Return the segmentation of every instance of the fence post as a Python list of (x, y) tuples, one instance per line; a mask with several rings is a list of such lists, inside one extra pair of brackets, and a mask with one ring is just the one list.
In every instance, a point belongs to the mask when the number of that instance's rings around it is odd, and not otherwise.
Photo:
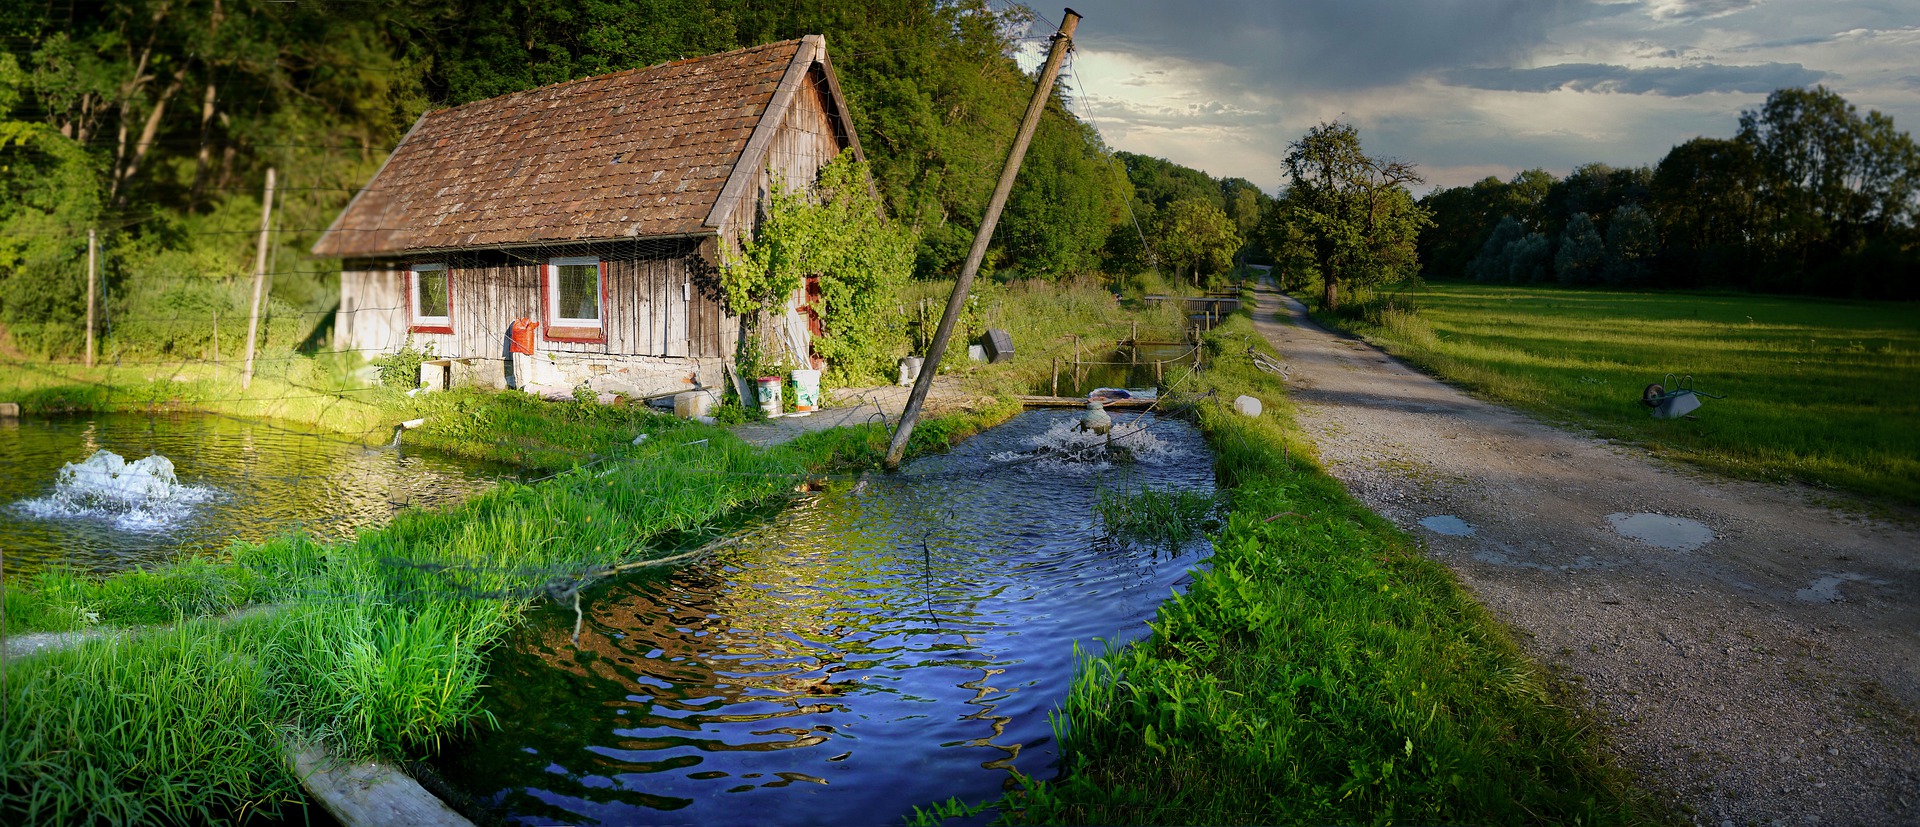
[(247, 346), (242, 384), (243, 391), (248, 388), (253, 374), (259, 312), (265, 275), (272, 203), (275, 186), (275, 168), (269, 168), (266, 173), (261, 224), (259, 232), (250, 306)]
[(91, 227), (88, 231), (87, 283), (87, 311), (85, 345), (85, 367), (92, 368), (95, 362), (95, 317), (97, 270), (97, 243), (96, 230)]
[(1058, 356), (1052, 358), (1052, 396), (1058, 397), (1058, 389), (1059, 367), (1060, 360)]

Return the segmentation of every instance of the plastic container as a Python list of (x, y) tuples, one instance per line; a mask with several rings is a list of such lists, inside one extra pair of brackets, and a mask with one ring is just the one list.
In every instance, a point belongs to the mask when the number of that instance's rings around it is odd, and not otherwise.
[(791, 374), (795, 387), (793, 405), (795, 412), (808, 413), (819, 409), (821, 392), (820, 387), (821, 371), (808, 369), (795, 369)]
[(709, 415), (716, 402), (713, 392), (708, 390), (696, 390), (676, 394), (673, 398), (674, 413), (677, 417), (692, 419)]
[(781, 415), (782, 409), (782, 379), (776, 376), (771, 377), (759, 377), (756, 381), (756, 395), (759, 409), (769, 417), (777, 417)]

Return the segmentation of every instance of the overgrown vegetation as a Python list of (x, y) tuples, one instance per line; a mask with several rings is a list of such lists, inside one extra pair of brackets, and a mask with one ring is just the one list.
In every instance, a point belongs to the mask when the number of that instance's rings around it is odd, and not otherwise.
[[(1920, 367), (1920, 308), (1911, 303), (1878, 303), (1721, 294), (1647, 293), (1447, 284), (1378, 297), (1334, 318), (1401, 357), (1488, 399), (1645, 446), (1653, 452), (1739, 477), (1802, 481), (1909, 505), (1920, 504), (1920, 393), (1910, 379)], [(1692, 375), (1697, 389), (1728, 397), (1708, 400), (1690, 420), (1654, 420), (1639, 402), (1646, 384), (1665, 381), (1665, 374)]]
[[(1026, 785), (1000, 802), (1003, 820), (1014, 823), (1328, 823), (1629, 824), (1656, 821), (1660, 814), (1631, 790), (1626, 773), (1605, 763), (1594, 731), (1443, 566), (1423, 556), (1411, 540), (1359, 505), (1311, 461), (1311, 448), (1289, 422), (1283, 390), (1244, 355), (1257, 338), (1242, 315), (1208, 335), (1211, 368), (1194, 379), (1209, 397), (1197, 406), (1199, 422), (1217, 452), (1215, 469), (1231, 507), (1208, 570), (1198, 574), (1189, 590), (1163, 603), (1149, 639), (1086, 659), (1055, 725), (1067, 766), (1064, 780)], [(1268, 413), (1254, 420), (1235, 413), (1222, 401), (1244, 393), (1261, 398)], [(922, 819), (931, 821), (971, 809), (951, 801)]]
[[(815, 307), (820, 316), (824, 334), (812, 340), (816, 353), (827, 360), (835, 377), (842, 381), (883, 380), (898, 343), (897, 331), (888, 329), (890, 301), (912, 272), (916, 239), (909, 230), (885, 220), (880, 205), (870, 194), (868, 164), (855, 160), (850, 149), (820, 169), (817, 180), (799, 189), (776, 188), (768, 196), (765, 213), (752, 238), (739, 240), (739, 254), (727, 263), (720, 276), (720, 286), (729, 311), (752, 323), (774, 310), (814, 279), (821, 295)], [(759, 336), (744, 336), (742, 348), (758, 348)], [(742, 362), (758, 361), (759, 353), (742, 354)]]

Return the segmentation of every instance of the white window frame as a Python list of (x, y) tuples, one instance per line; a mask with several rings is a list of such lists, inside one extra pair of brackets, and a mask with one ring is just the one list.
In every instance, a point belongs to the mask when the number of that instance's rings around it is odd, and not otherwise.
[[(606, 302), (605, 268), (600, 257), (587, 256), (554, 258), (549, 260), (543, 269), (545, 282), (546, 314), (546, 325), (548, 329), (603, 330), (603, 320), (607, 313)], [(582, 266), (593, 265), (596, 275), (596, 293), (599, 318), (583, 319), (563, 315), (557, 305), (560, 299), (558, 273), (560, 266)]]
[[(421, 263), (409, 266), (408, 288), (410, 301), (409, 312), (411, 317), (410, 322), (412, 327), (451, 327), (452, 285), (450, 273), (445, 263)], [(419, 273), (439, 271), (445, 280), (447, 315), (429, 316), (421, 314), (422, 308)]]

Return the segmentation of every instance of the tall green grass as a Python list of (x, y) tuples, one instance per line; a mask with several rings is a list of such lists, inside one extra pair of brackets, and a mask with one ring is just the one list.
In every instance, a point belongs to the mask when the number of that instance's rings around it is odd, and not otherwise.
[[(1909, 506), (1920, 505), (1920, 382), (1920, 304), (1847, 301), (1721, 294), (1645, 293), (1449, 284), (1400, 295), (1392, 308), (1361, 308), (1339, 320), (1392, 352), (1485, 398), (1645, 446), (1656, 453), (1743, 478), (1802, 480)], [(1668, 373), (1693, 376), (1696, 389), (1729, 397), (1706, 400), (1694, 419), (1655, 420), (1639, 401), (1646, 384), (1664, 381)]]
[[(1164, 602), (1146, 640), (1085, 659), (1055, 722), (1066, 772), (1058, 782), (1030, 782), (997, 804), (1008, 823), (1181, 824), (1254, 823), (1281, 824), (1637, 824), (1662, 817), (1610, 762), (1595, 730), (1515, 644), (1507, 630), (1472, 600), (1444, 567), (1426, 558), (1409, 538), (1360, 505), (1318, 467), (1294, 423), (1278, 380), (1254, 369), (1245, 349), (1258, 340), (1245, 316), (1237, 316), (1208, 336), (1210, 369), (1196, 377), (1198, 422), (1216, 451), (1216, 472), (1232, 511), (1214, 540), (1215, 554), (1187, 591)], [(1223, 402), (1243, 393), (1262, 398), (1267, 414), (1242, 417)], [(949, 801), (921, 817), (930, 822), (974, 809)]]

